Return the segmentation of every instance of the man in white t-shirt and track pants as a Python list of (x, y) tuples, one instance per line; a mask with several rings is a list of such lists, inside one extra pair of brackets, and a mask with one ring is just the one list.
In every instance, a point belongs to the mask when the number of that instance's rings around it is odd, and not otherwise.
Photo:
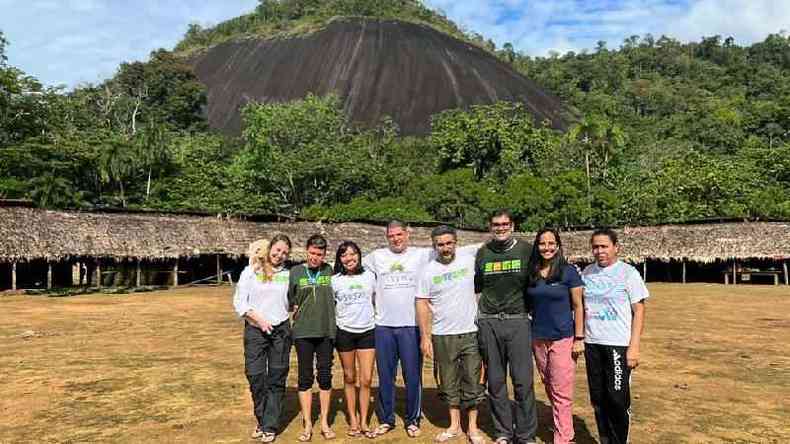
[(650, 296), (643, 280), (635, 268), (618, 260), (619, 245), (616, 233), (609, 229), (595, 230), (591, 237), (592, 253), (596, 262), (586, 267), (581, 275), (585, 286), (585, 357), (590, 398), (595, 414), (601, 444), (627, 444), (631, 417), (630, 402), (631, 371), (639, 365), (641, 336), (644, 325), (645, 309), (645, 299)]
[(432, 241), (437, 256), (424, 269), (419, 280), (416, 307), (421, 336), (421, 347), (424, 357), (433, 357), (438, 373), (439, 397), (449, 405), (450, 426), (435, 437), (434, 442), (447, 442), (459, 438), (463, 433), (461, 422), (461, 410), (465, 409), (468, 414), (468, 439), (474, 444), (480, 444), (486, 441), (477, 427), (478, 404), (486, 399), (484, 386), (481, 382), (481, 369), (482, 361), (477, 341), (477, 296), (474, 291), (475, 255), (469, 253), (456, 256), (457, 235), (453, 228), (444, 225), (432, 230)]
[[(376, 309), (375, 324), (376, 365), (379, 381), (376, 409), (379, 425), (374, 431), (374, 435), (384, 435), (395, 428), (395, 379), (399, 360), (406, 389), (406, 414), (404, 419), (407, 436), (415, 438), (420, 435), (422, 380), (422, 355), (420, 349), (420, 333), (416, 323), (415, 304), (418, 277), (426, 265), (433, 259), (434, 249), (409, 246), (409, 228), (403, 221), (393, 220), (385, 227), (388, 247), (375, 250), (363, 258), (364, 267), (376, 274), (375, 305)], [(476, 252), (480, 245), (472, 245), (458, 249), (465, 252)]]

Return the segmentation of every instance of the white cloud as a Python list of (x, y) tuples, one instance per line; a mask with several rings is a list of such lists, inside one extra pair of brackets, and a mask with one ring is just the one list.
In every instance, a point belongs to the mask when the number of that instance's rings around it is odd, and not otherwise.
[[(605, 40), (610, 48), (616, 48), (629, 36), (651, 33), (655, 36), (666, 35), (685, 41), (694, 40), (713, 35), (733, 36), (738, 44), (749, 44), (764, 39), (767, 35), (790, 27), (790, 8), (785, 0), (551, 0), (483, 0), (464, 2), (449, 0), (427, 0), (428, 5), (441, 8), (452, 19), (470, 29), (494, 40), (498, 46), (510, 41), (519, 50), (530, 55), (545, 55), (552, 50), (562, 52), (594, 48), (597, 41)], [(487, 11), (481, 20), (475, 11)]]

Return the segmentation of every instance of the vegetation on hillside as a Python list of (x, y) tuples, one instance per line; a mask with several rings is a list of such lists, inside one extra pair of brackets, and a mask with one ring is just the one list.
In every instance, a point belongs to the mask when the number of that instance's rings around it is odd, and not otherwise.
[(445, 33), (492, 50), (495, 46), (490, 40), (486, 41), (480, 34), (464, 31), (442, 14), (425, 7), (420, 0), (260, 0), (260, 4), (254, 12), (237, 17), (205, 29), (200, 24), (191, 24), (181, 42), (176, 45), (175, 50), (182, 53), (189, 53), (209, 47), (228, 40), (247, 37), (271, 38), (298, 35), (315, 31), (321, 28), (332, 19), (340, 17), (364, 17), (380, 19), (394, 19), (427, 25)]
[(522, 73), (564, 98), (581, 112), (579, 121), (565, 135), (534, 124), (519, 104), (504, 103), (447, 111), (434, 117), (429, 138), (402, 138), (393, 122), (386, 120), (373, 129), (357, 129), (346, 120), (339, 97), (311, 97), (289, 104), (249, 104), (244, 111), (244, 133), (234, 140), (208, 131), (202, 114), (205, 92), (183, 60), (164, 50), (154, 51), (149, 62), (122, 63), (115, 77), (99, 85), (81, 87), (69, 93), (44, 87), (5, 60), (5, 40), (0, 33), (0, 198), (31, 198), (44, 208), (119, 207), (239, 213), (279, 213), (334, 221), (399, 217), (412, 220), (441, 220), (464, 226), (482, 226), (487, 211), (503, 205), (513, 209), (523, 229), (544, 226), (641, 224), (732, 217), (790, 218), (790, 38), (778, 33), (748, 47), (714, 35), (688, 44), (666, 37), (631, 37), (615, 50), (601, 42), (594, 51), (533, 58), (515, 52), (509, 44), (495, 53)]

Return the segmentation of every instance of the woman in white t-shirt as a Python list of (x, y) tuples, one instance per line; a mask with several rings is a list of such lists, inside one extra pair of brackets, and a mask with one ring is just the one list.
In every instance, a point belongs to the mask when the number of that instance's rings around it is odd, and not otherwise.
[(249, 250), (250, 264), (244, 269), (236, 286), (233, 301), (234, 308), (239, 317), (245, 320), (244, 340), (245, 372), (250, 388), (257, 425), (251, 437), (265, 442), (274, 442), (279, 425), (287, 376), (289, 371), (289, 357), (292, 340), (287, 298), (289, 273), (285, 266), (292, 245), (287, 235), (277, 234), (270, 240), (261, 240), (251, 243)]
[[(335, 298), (337, 332), (335, 344), (340, 356), (344, 374), (344, 388), (350, 422), (348, 436), (355, 437), (363, 435), (373, 437), (367, 423), (370, 395), (370, 389), (375, 359), (374, 312), (373, 302), (375, 283), (375, 277), (373, 273), (364, 269), (361, 263), (361, 251), (354, 241), (343, 241), (338, 248), (335, 263), (335, 274), (331, 281)], [(357, 395), (356, 390), (357, 378), (359, 383), (359, 412), (357, 412)]]

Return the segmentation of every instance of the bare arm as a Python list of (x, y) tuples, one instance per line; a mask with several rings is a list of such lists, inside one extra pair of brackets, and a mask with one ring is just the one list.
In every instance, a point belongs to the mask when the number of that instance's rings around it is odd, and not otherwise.
[(584, 325), (585, 315), (583, 301), (583, 287), (570, 288), (571, 302), (574, 315), (574, 340), (572, 350), (572, 355), (575, 359), (584, 352)]
[(433, 350), (431, 338), (432, 330), (431, 331), (432, 323), (432, 313), (429, 299), (420, 299), (422, 298), (416, 300), (416, 309), (417, 319), (421, 334), (421, 349), (424, 355), (431, 358), (433, 357)]
[(633, 313), (631, 336), (627, 353), (627, 364), (631, 369), (635, 368), (639, 365), (641, 336), (644, 328), (645, 310), (645, 306), (644, 301), (640, 301), (631, 305)]

